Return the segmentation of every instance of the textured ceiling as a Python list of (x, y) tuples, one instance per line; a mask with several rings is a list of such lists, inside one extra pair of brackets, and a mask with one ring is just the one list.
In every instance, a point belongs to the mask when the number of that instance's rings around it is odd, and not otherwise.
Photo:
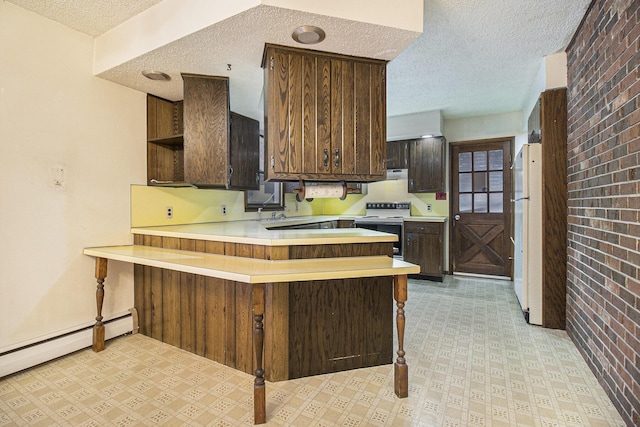
[(424, 32), (418, 39), (388, 65), (388, 109), (390, 116), (420, 111), (441, 110), (446, 118), (492, 114), (520, 110), (525, 106), (532, 84), (545, 56), (564, 50), (578, 26), (591, 0), (424, 0)]
[[(179, 72), (184, 72), (231, 76), (231, 109), (258, 119), (262, 118), (262, 72), (259, 66), (264, 42), (294, 45), (285, 29), (312, 23), (324, 28), (329, 36), (317, 49), (383, 58), (394, 58), (388, 65), (388, 111), (389, 116), (440, 109), (446, 119), (515, 111), (523, 108), (537, 72), (544, 56), (564, 50), (588, 7), (590, 0), (424, 0), (424, 33), (411, 43), (411, 38), (396, 29), (264, 6), (251, 9), (104, 72), (101, 77), (170, 99), (178, 99), (182, 96)], [(162, 0), (7, 0), (12, 3), (92, 36), (98, 36)], [(151, 68), (168, 72), (175, 78), (168, 84), (139, 80), (139, 70)], [(410, 45), (398, 55), (398, 48)], [(232, 65), (231, 71), (227, 71), (227, 63)]]
[(163, 0), (9, 0), (9, 2), (65, 25), (73, 29), (95, 37), (103, 33), (154, 5), (159, 3)]

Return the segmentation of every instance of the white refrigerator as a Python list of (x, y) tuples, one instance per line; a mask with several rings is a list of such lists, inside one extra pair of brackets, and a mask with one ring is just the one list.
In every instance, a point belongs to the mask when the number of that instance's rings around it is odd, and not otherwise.
[(542, 239), (545, 232), (542, 222), (542, 180), (541, 143), (524, 144), (517, 154), (513, 169), (515, 187), (514, 200), (514, 289), (526, 320), (531, 324), (542, 325)]

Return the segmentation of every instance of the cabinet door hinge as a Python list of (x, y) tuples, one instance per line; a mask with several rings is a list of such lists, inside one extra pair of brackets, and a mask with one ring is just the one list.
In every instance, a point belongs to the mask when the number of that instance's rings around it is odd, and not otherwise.
[(270, 165), (271, 169), (274, 169), (275, 167), (275, 160), (273, 154), (270, 158)]
[(227, 178), (226, 189), (227, 189), (231, 188), (231, 184), (233, 172), (233, 168), (232, 165), (229, 165), (228, 168), (228, 174)]
[(274, 68), (274, 58), (272, 55), (270, 58), (270, 70), (273, 70)]

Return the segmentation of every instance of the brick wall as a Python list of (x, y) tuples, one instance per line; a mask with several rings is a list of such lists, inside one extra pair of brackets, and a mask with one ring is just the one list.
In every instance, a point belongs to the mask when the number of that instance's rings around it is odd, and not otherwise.
[(568, 49), (568, 219), (567, 314), (567, 331), (628, 425), (640, 425), (640, 253), (640, 136), (640, 0), (594, 0)]

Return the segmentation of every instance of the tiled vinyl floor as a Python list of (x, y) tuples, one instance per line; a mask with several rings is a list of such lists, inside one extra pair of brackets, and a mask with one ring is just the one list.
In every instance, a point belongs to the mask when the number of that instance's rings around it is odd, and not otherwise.
[[(405, 344), (409, 369), (409, 398), (398, 400), (393, 391), (393, 369), (390, 365), (267, 384), (267, 425), (302, 426), (624, 426), (623, 422), (565, 332), (530, 326), (523, 321), (510, 282), (448, 276), (444, 283), (410, 280), (406, 310), (407, 326)], [(252, 389), (253, 377), (138, 334), (109, 341), (104, 352), (94, 353), (88, 349), (0, 380), (0, 426), (73, 426), (202, 425), (221, 426), (252, 425)]]

